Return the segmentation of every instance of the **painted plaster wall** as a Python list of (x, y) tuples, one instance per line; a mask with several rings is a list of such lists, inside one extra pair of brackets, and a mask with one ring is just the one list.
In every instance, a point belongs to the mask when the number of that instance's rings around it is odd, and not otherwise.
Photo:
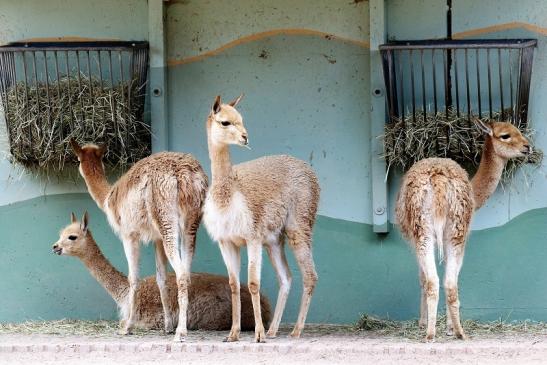
[[(215, 94), (231, 99), (243, 91), (246, 95), (241, 107), (253, 150), (232, 149), (236, 163), (267, 154), (289, 153), (310, 162), (318, 173), (322, 187), (320, 213), (315, 232), (315, 257), (320, 279), (309, 316), (309, 321), (351, 323), (363, 312), (395, 318), (412, 318), (418, 314), (418, 284), (413, 254), (393, 227), (387, 237), (372, 234), (370, 209), (369, 142), (369, 99), (368, 1), (335, 0), (301, 1), (240, 0), (235, 3), (209, 0), (171, 0), (167, 12), (170, 148), (194, 154), (209, 172), (204, 122)], [(63, 317), (114, 318), (114, 305), (76, 259), (53, 256), (48, 249), (72, 211), (90, 210), (94, 236), (112, 262), (125, 271), (126, 265), (121, 244), (87, 194), (79, 178), (74, 181), (46, 180), (30, 176), (3, 159), (0, 164), (0, 246), (13, 248), (0, 257), (0, 293), (5, 293), (0, 302), (0, 321)], [(490, 228), (472, 233), (460, 282), (463, 317), (491, 319), (510, 314), (511, 318), (547, 319), (546, 293), (533, 288), (545, 288), (543, 237), (547, 236), (544, 166), (534, 173), (525, 194), (512, 190), (498, 191), (492, 201), (476, 215), (475, 229)], [(106, 1), (80, 2), (53, 0), (47, 2), (0, 0), (0, 42), (37, 37), (80, 37), (142, 39), (147, 37), (147, 3), (143, 0)], [(529, 36), (538, 38), (532, 89), (531, 120), (538, 132), (536, 144), (545, 150), (544, 109), (541, 104), (547, 68), (545, 61), (545, 7), (536, 1), (526, 0), (517, 7), (507, 0), (492, 9), (482, 2), (456, 1), (454, 33), (476, 31), (478, 36)], [(444, 1), (428, 0), (403, 1), (386, 0), (388, 37), (398, 39), (440, 37), (444, 35)], [(201, 229), (193, 270), (226, 273), (219, 251)], [(301, 287), (298, 272), (289, 253), (295, 280), (283, 321), (295, 321)], [(277, 294), (277, 284), (270, 264), (264, 264), (263, 288), (273, 301)], [(148, 246), (142, 259), (143, 275), (153, 273), (152, 249)], [(400, 177), (394, 173), (389, 180), (391, 207)], [(513, 22), (526, 23), (495, 28), (481, 29)], [(1, 152), (6, 153), (6, 144), (0, 141)]]

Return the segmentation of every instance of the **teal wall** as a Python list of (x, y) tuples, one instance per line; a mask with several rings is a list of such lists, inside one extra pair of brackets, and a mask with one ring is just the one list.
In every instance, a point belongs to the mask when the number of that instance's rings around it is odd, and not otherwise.
[[(352, 323), (364, 312), (395, 318), (412, 318), (418, 316), (418, 281), (414, 255), (393, 226), (389, 235), (375, 235), (371, 228), (370, 140), (377, 137), (369, 135), (369, 3), (343, 0), (290, 1), (242, 0), (227, 2), (200, 0), (172, 0), (166, 8), (168, 72), (169, 144), (173, 150), (193, 153), (209, 169), (204, 122), (215, 94), (227, 99), (246, 93), (240, 107), (250, 138), (252, 150), (232, 149), (236, 163), (269, 154), (288, 153), (310, 162), (318, 174), (323, 191), (314, 237), (314, 253), (320, 279), (308, 317), (311, 322)], [(115, 318), (115, 306), (76, 259), (51, 255), (50, 248), (72, 211), (90, 210), (95, 239), (118, 268), (127, 269), (121, 243), (112, 233), (102, 213), (97, 209), (79, 178), (48, 179), (29, 174), (5, 159), (0, 161), (0, 261), (1, 322), (43, 318)], [(475, 216), (460, 283), (463, 318), (494, 319), (500, 317), (547, 320), (547, 268), (544, 264), (547, 253), (542, 238), (547, 236), (547, 200), (544, 165), (533, 171), (526, 182), (521, 174), (505, 190), (500, 188), (484, 208)], [(0, 43), (24, 38), (63, 37), (147, 39), (148, 8), (146, 0), (100, 1), (30, 1), (0, 0)], [(545, 109), (540, 101), (547, 97), (547, 64), (545, 51), (547, 33), (547, 6), (540, 1), (499, 1), (493, 9), (484, 2), (454, 1), (454, 33), (463, 37), (533, 37), (539, 40), (534, 66), (530, 120), (537, 131), (535, 145), (546, 150)], [(387, 28), (389, 39), (436, 38), (444, 36), (444, 0), (386, 0)], [(226, 273), (218, 249), (201, 228), (193, 270)], [(298, 271), (289, 253), (295, 278), (284, 319), (290, 323), (296, 319), (300, 288)], [(263, 289), (275, 301), (278, 286), (270, 264), (264, 264)], [(144, 247), (142, 261), (142, 275), (154, 273), (153, 248)], [(391, 213), (401, 174), (393, 173), (388, 180)], [(0, 154), (7, 155), (5, 132), (0, 126)]]

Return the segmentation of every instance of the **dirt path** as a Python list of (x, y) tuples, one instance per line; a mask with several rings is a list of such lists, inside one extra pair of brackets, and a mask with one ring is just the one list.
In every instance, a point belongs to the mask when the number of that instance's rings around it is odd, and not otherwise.
[(503, 336), (496, 335), (488, 336), (481, 335), (464, 342), (440, 336), (438, 343), (424, 343), (399, 337), (385, 337), (373, 332), (357, 332), (346, 326), (315, 326), (308, 326), (303, 339), (293, 340), (287, 337), (289, 329), (284, 327), (279, 337), (264, 344), (251, 343), (252, 333), (244, 333), (239, 343), (222, 343), (225, 333), (197, 331), (191, 332), (186, 344), (171, 344), (170, 337), (156, 334), (121, 337), (111, 334), (87, 336), (75, 335), (11, 334), (0, 334), (0, 364), (113, 364), (151, 364), (160, 362), (164, 364), (286, 364), (354, 364), (371, 363), (379, 365), (401, 362), (412, 364), (538, 364), (547, 363), (547, 336), (540, 334), (515, 334)]

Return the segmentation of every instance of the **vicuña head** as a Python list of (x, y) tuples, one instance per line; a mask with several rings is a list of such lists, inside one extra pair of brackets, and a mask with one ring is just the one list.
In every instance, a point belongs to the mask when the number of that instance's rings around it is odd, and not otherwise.
[(210, 136), (210, 142), (215, 145), (226, 145), (233, 144), (243, 146), (248, 146), (248, 135), (243, 123), (242, 115), (234, 108), (239, 103), (243, 96), (243, 94), (227, 104), (221, 103), (221, 97), (217, 96), (213, 104), (210, 116), (207, 121), (207, 130)]
[[(104, 173), (104, 165), (102, 161), (107, 149), (105, 144), (99, 146), (94, 144), (87, 144), (81, 147), (74, 139), (70, 139), (70, 143), (80, 163), (80, 172), (83, 176), (89, 173), (97, 172)], [(97, 170), (98, 167), (101, 170)]]
[(532, 149), (529, 144), (528, 140), (522, 135), (518, 128), (510, 123), (504, 122), (496, 122), (488, 124), (477, 119), (475, 122), (480, 129), (486, 134), (485, 148), (491, 147), (496, 155), (506, 160), (514, 158), (522, 157), (531, 153)]
[(90, 233), (88, 230), (88, 224), (89, 220), (87, 210), (83, 215), (81, 223), (77, 221), (75, 214), (71, 212), (71, 224), (61, 230), (59, 239), (52, 247), (54, 253), (58, 255), (64, 255), (82, 257), (90, 253), (89, 241)]

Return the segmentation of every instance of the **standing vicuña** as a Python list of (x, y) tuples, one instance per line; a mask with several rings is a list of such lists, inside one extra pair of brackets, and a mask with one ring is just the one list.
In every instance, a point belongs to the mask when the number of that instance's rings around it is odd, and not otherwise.
[[(200, 223), (202, 206), (204, 201), (208, 182), (200, 163), (189, 154), (165, 152), (155, 154), (139, 161), (111, 187), (107, 181), (102, 160), (106, 148), (93, 145), (79, 146), (73, 139), (71, 143), (80, 163), (79, 169), (94, 200), (105, 213), (112, 228), (121, 237), (129, 268), (128, 320), (121, 326), (120, 334), (129, 334), (134, 323), (136, 312), (136, 292), (138, 281), (140, 242), (155, 241), (157, 281), (164, 309), (166, 332), (172, 332), (174, 327), (173, 314), (169, 312), (166, 283), (166, 256), (175, 271), (178, 289), (179, 317), (174, 341), (183, 341), (187, 333), (186, 318), (191, 263), (195, 247), (196, 233)], [(179, 241), (182, 234), (183, 238), (179, 248)]]
[[(73, 213), (71, 217), (71, 223), (60, 232), (60, 238), (53, 246), (54, 253), (61, 255), (74, 256), (80, 259), (90, 272), (93, 277), (104, 287), (116, 303), (120, 311), (121, 321), (128, 321), (128, 304), (129, 283), (127, 277), (118, 271), (104, 256), (94, 240), (88, 224), (88, 215), (86, 211), (80, 223)], [(205, 273), (192, 273), (190, 286), (188, 290), (189, 299), (187, 315), (187, 329), (216, 330), (226, 330), (230, 328), (231, 298), (231, 292), (227, 277)], [(159, 290), (154, 277), (150, 276), (142, 279), (139, 283), (136, 292), (136, 308), (135, 327), (146, 329), (159, 329), (164, 327), (164, 312)], [(254, 317), (250, 292), (245, 288), (242, 292), (242, 328), (251, 331), (254, 327)], [(175, 315), (178, 311), (176, 278), (172, 273), (168, 273), (166, 283), (170, 311)], [(261, 295), (262, 318), (266, 322), (270, 322), (270, 306), (267, 296)], [(174, 316), (174, 326), (178, 322)]]
[(477, 121), (477, 125), (485, 132), (485, 143), (479, 168), (471, 182), (464, 169), (451, 159), (441, 158), (430, 158), (419, 161), (405, 174), (396, 204), (397, 221), (404, 236), (415, 246), (419, 267), (422, 293), (421, 297), (420, 326), (427, 324), (426, 340), (434, 339), (439, 293), (439, 282), (435, 262), (435, 243), (442, 260), (444, 250), (446, 257), (445, 277), (444, 282), (447, 311), (447, 335), (454, 333), (459, 338), (464, 339), (465, 335), (460, 322), (458, 290), (458, 277), (463, 262), (464, 250), (471, 220), (474, 210), (479, 209), (496, 189), (506, 163), (509, 159), (523, 156), (532, 152), (528, 142), (516, 127), (508, 123), (497, 122), (490, 125)]
[(233, 303), (232, 328), (226, 341), (238, 341), (240, 332), (240, 247), (246, 244), (248, 249), (248, 283), (253, 302), (255, 321), (255, 341), (260, 342), (265, 338), (259, 302), (260, 276), (262, 261), (262, 246), (265, 246), (277, 275), (280, 288), (273, 318), (267, 335), (275, 338), (291, 284), (291, 276), (284, 251), (285, 237), (287, 237), (301, 271), (303, 282), (303, 291), (299, 315), (292, 336), (299, 337), (303, 328), (317, 277), (312, 256), (312, 230), (316, 216), (320, 190), (315, 173), (306, 163), (289, 156), (270, 156), (233, 166), (230, 160), (229, 145), (233, 144), (245, 146), (249, 143), (240, 113), (234, 108), (240, 100), (241, 96), (228, 104), (223, 104), (217, 95), (206, 124), (212, 173), (212, 182), (204, 207), (204, 223), (211, 237), (218, 242), (228, 271)]

